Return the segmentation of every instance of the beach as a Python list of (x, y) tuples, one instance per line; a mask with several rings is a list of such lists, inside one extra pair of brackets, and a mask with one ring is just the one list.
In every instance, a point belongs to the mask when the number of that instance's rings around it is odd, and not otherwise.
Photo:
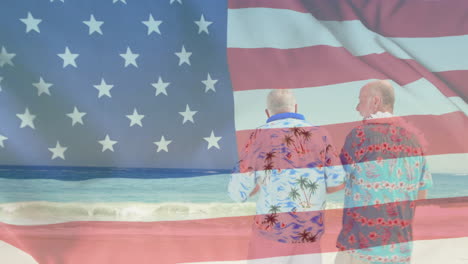
[[(10, 177), (0, 179), (0, 242), (0, 263), (81, 264), (99, 264), (108, 263), (119, 264), (136, 263), (140, 264), (205, 263), (245, 263), (255, 207), (255, 199), (244, 203), (233, 203), (225, 192), (230, 175), (218, 174), (195, 177), (181, 177), (188, 175), (169, 174), (162, 178), (152, 178), (154, 174), (139, 170), (120, 171), (122, 178), (112, 178), (114, 170), (92, 171), (70, 168), (66, 179), (54, 170), (43, 169), (40, 176), (32, 169), (19, 174), (14, 170), (7, 170)], [(468, 177), (449, 174), (434, 174), (435, 185), (427, 200), (418, 202), (414, 226), (414, 263), (468, 263), (464, 251), (468, 246), (468, 229), (464, 226), (468, 221)], [(332, 263), (336, 252), (335, 241), (340, 230), (343, 202), (343, 192), (328, 196), (325, 217), (326, 232), (321, 241), (323, 263)], [(272, 258), (281, 258), (281, 252), (270, 252), (265, 263), (271, 264)], [(101, 178), (87, 179), (96, 174)], [(315, 254), (307, 251), (297, 254)]]
[[(137, 263), (141, 264), (191, 263), (245, 263), (252, 221), (251, 216), (172, 221), (142, 222), (99, 221), (73, 222), (43, 225), (20, 225), (0, 224), (1, 235), (0, 239), (11, 245), (29, 253), (41, 264), (76, 264), (81, 263), (94, 264), (111, 263), (116, 264)], [(417, 208), (414, 225), (414, 263), (468, 263), (466, 248), (468, 248), (468, 229), (464, 226), (468, 221), (468, 201), (460, 198), (445, 198), (422, 201)], [(325, 216), (326, 232), (321, 241), (324, 263), (331, 263), (336, 251), (335, 242), (341, 226), (341, 209), (328, 209)], [(0, 256), (9, 261), (21, 257), (4, 244)], [(264, 258), (281, 258), (281, 252), (272, 252)], [(312, 254), (318, 252), (302, 252), (298, 254)], [(14, 261), (5, 263), (22, 263)], [(231, 262), (218, 262), (222, 260)]]

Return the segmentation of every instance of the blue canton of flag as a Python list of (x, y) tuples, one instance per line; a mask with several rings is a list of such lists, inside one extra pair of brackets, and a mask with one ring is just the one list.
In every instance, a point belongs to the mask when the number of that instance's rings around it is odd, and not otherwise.
[(204, 1), (169, 0), (165, 1), (131, 1), (119, 0), (97, 1), (22, 1), (6, 0), (0, 12), (0, 121), (0, 165), (90, 166), (221, 169), (229, 168), (235, 163), (236, 155), (232, 89), (226, 59), (226, 30), (227, 2), (214, 0)]

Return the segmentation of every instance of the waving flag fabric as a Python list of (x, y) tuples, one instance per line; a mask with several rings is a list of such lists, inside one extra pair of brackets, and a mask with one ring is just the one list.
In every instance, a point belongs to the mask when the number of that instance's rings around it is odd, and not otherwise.
[[(395, 114), (403, 117), (421, 130), (429, 143), (427, 158), (434, 175), (434, 189), (416, 214), (414, 239), (418, 241), (468, 237), (467, 220), (468, 154), (468, 105), (468, 31), (467, 2), (463, 0), (438, 1), (416, 0), (411, 1), (383, 0), (367, 1), (323, 0), (163, 0), (159, 1), (111, 0), (96, 1), (52, 0), (5, 0), (0, 6), (0, 240), (29, 254), (38, 263), (190, 263), (231, 261), (242, 263), (246, 258), (255, 201), (236, 205), (227, 195), (228, 174), (236, 162), (238, 149), (243, 147), (252, 130), (265, 123), (265, 98), (270, 89), (293, 89), (298, 99), (299, 110), (311, 123), (326, 127), (334, 137), (335, 145), (342, 147), (345, 135), (361, 120), (355, 109), (360, 88), (373, 79), (390, 79), (396, 90)], [(342, 195), (330, 196), (323, 247), (324, 252), (334, 252), (336, 237), (340, 227)], [(282, 257), (281, 252), (267, 252), (264, 257)], [(12, 255), (0, 255), (0, 263), (8, 263)], [(446, 256), (440, 257), (461, 260), (466, 256)]]

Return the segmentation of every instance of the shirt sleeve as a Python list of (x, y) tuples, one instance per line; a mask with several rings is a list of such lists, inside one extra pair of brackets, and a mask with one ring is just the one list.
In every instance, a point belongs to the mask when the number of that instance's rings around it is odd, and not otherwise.
[(340, 185), (344, 183), (346, 177), (346, 173), (343, 167), (340, 159), (333, 142), (331, 137), (327, 131), (324, 137), (325, 145), (325, 174), (325, 182), (327, 187), (335, 187)]
[(356, 131), (354, 128), (348, 135), (345, 140), (345, 142), (340, 154), (340, 159), (343, 165), (344, 169), (348, 175), (352, 175), (354, 172), (356, 167), (357, 159), (355, 155), (356, 146)]
[(240, 160), (235, 167), (231, 175), (228, 187), (228, 193), (231, 199), (237, 202), (245, 202), (249, 197), (250, 193), (254, 190), (257, 183), (256, 176), (256, 171), (257, 169), (255, 165), (254, 155), (254, 151), (258, 148), (256, 138), (256, 134), (258, 131), (252, 133), (250, 137), (249, 141), (242, 151)]
[(425, 190), (430, 189), (433, 185), (432, 175), (430, 172), (428, 167), (426, 158), (423, 155), (422, 158), (421, 175), (419, 183), (419, 190)]

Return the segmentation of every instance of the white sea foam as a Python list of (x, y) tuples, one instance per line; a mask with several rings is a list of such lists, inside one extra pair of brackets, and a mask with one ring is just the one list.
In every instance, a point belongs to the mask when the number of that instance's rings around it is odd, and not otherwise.
[(21, 202), (0, 204), (0, 221), (13, 224), (45, 224), (75, 221), (140, 221), (144, 222), (155, 221), (167, 221), (197, 219), (238, 216), (251, 215), (255, 214), (255, 203), (249, 203), (240, 204), (230, 203), (71, 203), (41, 202), (35, 201), (33, 202)]
[[(21, 225), (46, 224), (58, 223), (74, 221), (137, 221), (142, 222), (204, 219), (224, 217), (246, 216), (255, 214), (255, 203), (251, 202), (245, 203), (64, 203), (35, 201), (33, 202), (26, 202), (8, 203), (0, 204), (0, 222)], [(342, 204), (332, 202), (327, 204), (327, 209), (341, 208)]]

